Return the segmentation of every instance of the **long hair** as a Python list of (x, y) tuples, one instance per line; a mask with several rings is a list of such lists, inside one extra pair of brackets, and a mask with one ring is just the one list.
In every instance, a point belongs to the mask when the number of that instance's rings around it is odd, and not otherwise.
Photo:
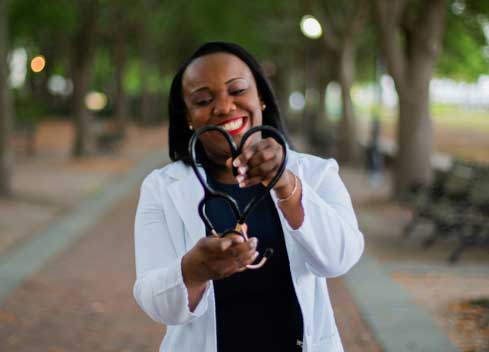
[[(199, 47), (184, 63), (177, 72), (172, 82), (169, 97), (169, 155), (172, 161), (182, 160), (185, 164), (189, 164), (188, 142), (193, 133), (188, 126), (186, 116), (187, 111), (182, 94), (182, 79), (185, 71), (190, 64), (197, 58), (210, 54), (222, 52), (231, 54), (236, 56), (246, 63), (253, 75), (261, 98), (266, 105), (266, 109), (263, 113), (263, 125), (273, 126), (283, 133), (287, 140), (289, 139), (281, 120), (278, 104), (274, 93), (261, 67), (253, 56), (244, 49), (236, 44), (223, 42), (208, 42)], [(202, 153), (201, 145), (200, 147), (199, 154)]]

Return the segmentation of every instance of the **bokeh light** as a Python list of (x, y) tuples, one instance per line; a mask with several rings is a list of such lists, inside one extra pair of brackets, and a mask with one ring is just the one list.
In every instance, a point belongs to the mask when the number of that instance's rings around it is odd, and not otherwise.
[(73, 89), (73, 84), (71, 80), (67, 79), (60, 75), (52, 75), (49, 79), (47, 85), (49, 92), (55, 95), (65, 96), (69, 96), (72, 93)]
[(94, 111), (99, 111), (105, 108), (106, 105), (108, 100), (106, 95), (104, 93), (98, 92), (93, 91), (93, 92), (88, 93), (85, 98), (85, 103), (88, 109)]
[(303, 34), (307, 37), (312, 39), (316, 39), (320, 37), (322, 34), (322, 29), (321, 25), (317, 19), (310, 15), (307, 15), (303, 16), (300, 23), (300, 27)]
[(304, 109), (305, 103), (305, 99), (304, 95), (300, 92), (294, 91), (296, 92), (291, 93), (289, 97), (289, 105), (292, 110), (296, 111), (300, 111)]
[(16, 88), (21, 88), (24, 84), (27, 71), (28, 56), (25, 48), (16, 48), (10, 53), (8, 57), (9, 69), (9, 82), (11, 87)]
[(38, 73), (42, 71), (45, 67), (46, 63), (45, 57), (41, 55), (38, 55), (31, 60), (31, 68), (33, 72)]

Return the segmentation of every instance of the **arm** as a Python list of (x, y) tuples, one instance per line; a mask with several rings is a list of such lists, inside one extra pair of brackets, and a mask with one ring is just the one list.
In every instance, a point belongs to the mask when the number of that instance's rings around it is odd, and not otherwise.
[(160, 198), (156, 170), (146, 178), (142, 185), (135, 223), (135, 253), (137, 278), (133, 290), (134, 296), (141, 309), (154, 320), (169, 325), (185, 324), (202, 315), (207, 309), (207, 297), (209, 293), (209, 285), (207, 285), (199, 304), (193, 312), (189, 308), (188, 292), (184, 282), (181, 263), (183, 258), (177, 255), (170, 238), (165, 216), (159, 201)]
[[(363, 251), (364, 245), (363, 236), (359, 229), (349, 195), (338, 174), (338, 164), (333, 160), (325, 160), (315, 157), (302, 157), (294, 169), (301, 181), (302, 188), (301, 203), (304, 215), (303, 221), (300, 227), (296, 228), (290, 224), (284, 211), (280, 212), (281, 221), (285, 232), (298, 243), (298, 247), (306, 259), (309, 269), (318, 276), (331, 277), (342, 275), (350, 269), (359, 259)], [(278, 197), (274, 196), (276, 202)]]
[(135, 231), (136, 266), (137, 278), (134, 288), (134, 296), (141, 308), (153, 319), (168, 325), (174, 325), (185, 324), (204, 314), (207, 309), (207, 304), (210, 288), (209, 281), (229, 276), (236, 272), (244, 270), (243, 267), (255, 260), (258, 254), (256, 250), (257, 242), (256, 238), (251, 238), (245, 242), (238, 236), (230, 238), (204, 237), (182, 257), (177, 255), (177, 251), (173, 247), (165, 217), (160, 202), (157, 175), (153, 172), (143, 183), (136, 216)]
[[(333, 160), (326, 160), (316, 157), (303, 155), (297, 162), (290, 165), (288, 170), (274, 187), (272, 194), (277, 206), (280, 210), (279, 214), (284, 232), (288, 233), (297, 243), (311, 271), (318, 276), (332, 277), (341, 275), (349, 270), (359, 259), (363, 251), (364, 243), (363, 236), (359, 229), (348, 192), (338, 174), (338, 164)], [(259, 183), (268, 184), (278, 169), (282, 158), (282, 149), (273, 138), (266, 138), (244, 149), (232, 164), (237, 167), (240, 175), (236, 178), (242, 188)], [(292, 174), (298, 175), (298, 190), (289, 198), (293, 189)], [(289, 199), (285, 201), (278, 201), (284, 197)]]

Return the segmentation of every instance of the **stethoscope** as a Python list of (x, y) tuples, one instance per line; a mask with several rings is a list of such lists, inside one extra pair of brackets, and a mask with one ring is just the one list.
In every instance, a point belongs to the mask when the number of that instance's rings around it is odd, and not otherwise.
[[(198, 206), (198, 212), (201, 219), (209, 230), (208, 235), (223, 237), (233, 234), (241, 236), (245, 241), (249, 240), (247, 234), (242, 231), (242, 226), (245, 222), (248, 216), (258, 204), (276, 184), (285, 170), (287, 161), (287, 144), (285, 139), (281, 132), (270, 126), (257, 126), (252, 128), (245, 133), (242, 138), (238, 148), (233, 139), (229, 133), (221, 127), (214, 125), (207, 125), (196, 130), (189, 141), (190, 164), (196, 176), (204, 190), (204, 196)], [(216, 131), (222, 134), (230, 145), (232, 160), (241, 154), (242, 148), (249, 137), (253, 134), (260, 131), (266, 131), (268, 135), (274, 138), (283, 147), (283, 154), (281, 163), (276, 174), (261, 193), (254, 196), (251, 200), (244, 208), (243, 212), (240, 211), (237, 201), (228, 194), (214, 190), (206, 181), (198, 169), (196, 157), (196, 146), (199, 136), (210, 131)], [(236, 225), (234, 229), (229, 229), (220, 234), (218, 234), (208, 217), (205, 208), (206, 203), (214, 199), (222, 199), (228, 204), (237, 220)], [(273, 253), (273, 249), (267, 247), (260, 261), (256, 264), (252, 264), (245, 266), (249, 269), (257, 269), (264, 265), (267, 260)], [(232, 171), (236, 177), (238, 173), (237, 168), (233, 166)]]

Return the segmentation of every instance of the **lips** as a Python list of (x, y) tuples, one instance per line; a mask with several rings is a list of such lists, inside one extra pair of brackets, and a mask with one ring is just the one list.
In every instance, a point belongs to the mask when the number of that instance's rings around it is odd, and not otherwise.
[(239, 117), (228, 119), (218, 124), (218, 126), (219, 126), (226, 130), (230, 135), (234, 135), (238, 134), (244, 130), (247, 125), (248, 119), (248, 117), (244, 116), (240, 116), (242, 117)]

